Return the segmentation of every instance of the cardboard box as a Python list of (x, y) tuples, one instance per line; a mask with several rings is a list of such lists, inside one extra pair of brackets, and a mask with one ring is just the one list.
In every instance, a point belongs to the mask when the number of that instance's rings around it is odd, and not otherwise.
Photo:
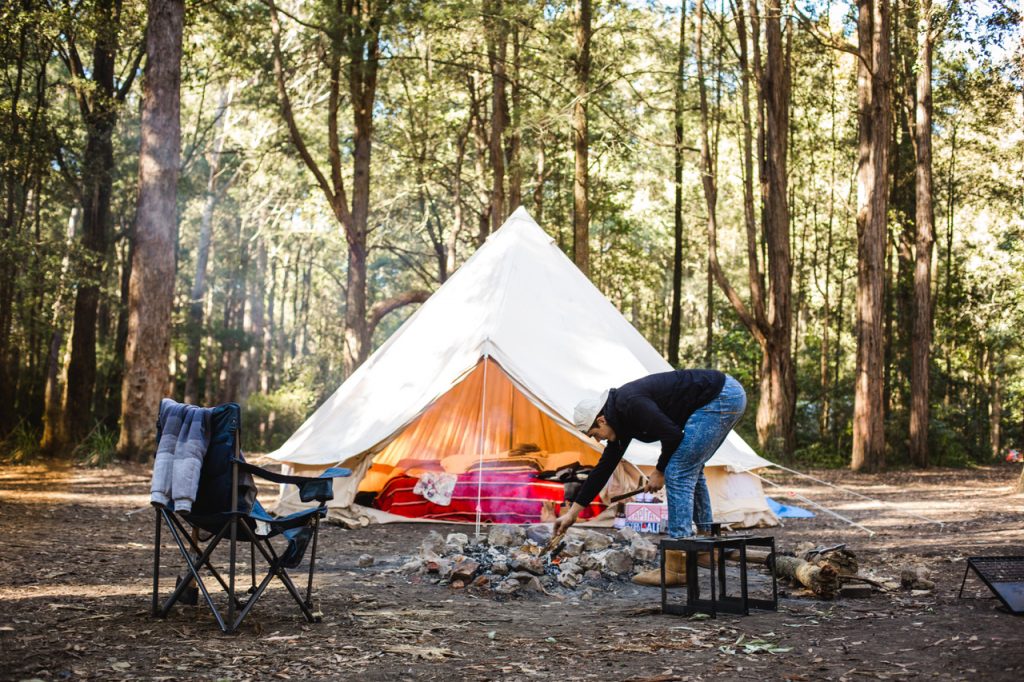
[(667, 524), (668, 514), (667, 504), (651, 502), (628, 502), (625, 507), (626, 525), (640, 533), (651, 533), (656, 534), (661, 532)]

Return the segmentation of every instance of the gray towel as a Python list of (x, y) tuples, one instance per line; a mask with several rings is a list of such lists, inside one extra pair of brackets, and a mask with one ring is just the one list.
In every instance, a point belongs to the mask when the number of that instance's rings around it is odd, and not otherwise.
[(190, 512), (197, 493), (203, 460), (210, 441), (210, 409), (178, 403), (169, 399), (163, 399), (160, 406), (159, 423), (161, 434), (156, 453), (151, 490), (151, 501), (162, 505), (169, 506), (178, 512)]

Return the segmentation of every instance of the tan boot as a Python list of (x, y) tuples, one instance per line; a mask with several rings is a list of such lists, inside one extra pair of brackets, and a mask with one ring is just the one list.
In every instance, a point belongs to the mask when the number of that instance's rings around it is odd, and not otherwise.
[[(686, 575), (683, 551), (670, 550), (665, 552), (665, 586), (677, 586), (686, 584)], [(650, 586), (661, 586), (661, 568), (651, 570), (640, 573), (632, 578), (633, 583)]]

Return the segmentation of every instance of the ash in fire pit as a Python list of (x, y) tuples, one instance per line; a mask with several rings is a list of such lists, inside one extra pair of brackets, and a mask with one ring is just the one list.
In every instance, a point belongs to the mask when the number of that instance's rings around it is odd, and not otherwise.
[(500, 597), (531, 591), (553, 594), (571, 594), (577, 590), (614, 581), (628, 581), (633, 574), (650, 567), (657, 560), (657, 547), (632, 529), (624, 528), (611, 533), (572, 527), (565, 536), (563, 549), (556, 553), (545, 552), (553, 533), (549, 524), (537, 524), (529, 526), (497, 525), (490, 527), (487, 537), (477, 544), (464, 533), (451, 533), (445, 536), (432, 530), (421, 544), (418, 556), (403, 564), (402, 571), (431, 578), (455, 589), (468, 587), (491, 591)]

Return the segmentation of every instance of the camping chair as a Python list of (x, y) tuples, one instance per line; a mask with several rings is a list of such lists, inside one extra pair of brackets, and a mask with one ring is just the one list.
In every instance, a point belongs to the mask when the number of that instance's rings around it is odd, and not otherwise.
[[(177, 601), (197, 603), (197, 587), (223, 632), (234, 633), (274, 578), (278, 578), (298, 605), (308, 622), (317, 622), (320, 615), (314, 613), (311, 599), (320, 518), (326, 517), (326, 503), (333, 498), (333, 478), (351, 475), (349, 469), (331, 468), (316, 478), (277, 474), (245, 462), (240, 449), (240, 407), (233, 402), (211, 409), (209, 417), (210, 440), (202, 464), (197, 495), (191, 510), (185, 513), (175, 513), (173, 500), (168, 504), (152, 503), (156, 511), (154, 550), (152, 612), (154, 616), (165, 618)], [(270, 515), (256, 499), (252, 476), (278, 483), (298, 485), (302, 502), (318, 501), (319, 506), (281, 517)], [(161, 533), (164, 524), (187, 564), (173, 591), (161, 605), (159, 593)], [(243, 599), (236, 589), (237, 546), (249, 542), (252, 585)], [(300, 594), (287, 571), (299, 565), (311, 540), (306, 597)], [(218, 609), (203, 576), (205, 572), (214, 578), (228, 596), (227, 618)], [(226, 538), (229, 550), (227, 576), (218, 571), (212, 560), (214, 551)], [(256, 584), (256, 552), (268, 563), (267, 574)], [(269, 541), (277, 535), (287, 539), (287, 545), (280, 554)], [(158, 423), (158, 443), (162, 425)]]

